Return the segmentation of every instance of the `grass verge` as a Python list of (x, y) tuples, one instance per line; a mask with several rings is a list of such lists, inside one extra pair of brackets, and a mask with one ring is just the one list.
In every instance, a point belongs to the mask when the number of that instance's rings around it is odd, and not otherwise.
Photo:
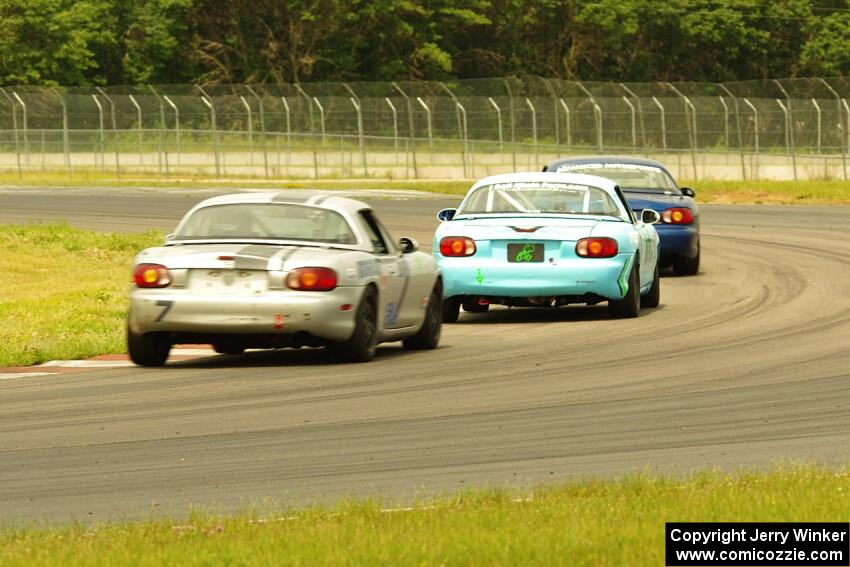
[(766, 473), (725, 474), (716, 472), (696, 474), (685, 478), (638, 476), (619, 480), (577, 482), (525, 492), (481, 489), (427, 502), (406, 510), (382, 511), (376, 503), (346, 503), (333, 507), (244, 513), (231, 516), (194, 513), (186, 520), (166, 520), (57, 528), (8, 528), (0, 531), (0, 563), (6, 566), (41, 565), (321, 565), (664, 565), (664, 523), (670, 521), (846, 521), (850, 503), (850, 470), (836, 472), (811, 466), (780, 469)]
[(0, 281), (0, 367), (34, 364), (54, 359), (75, 359), (106, 353), (125, 352), (124, 324), (132, 259), (139, 250), (162, 241), (162, 235), (154, 231), (142, 233), (104, 233), (75, 229), (63, 224), (36, 224), (30, 225), (0, 225), (0, 271), (4, 276)]
[[(68, 188), (102, 186), (191, 188), (196, 187), (253, 187), (275, 189), (295, 188), (299, 189), (336, 188), (348, 190), (367, 189), (383, 189), (416, 190), (455, 195), (464, 195), (474, 180), (408, 180), (362, 179), (288, 180), (267, 180), (254, 177), (219, 179), (202, 176), (182, 176), (176, 179), (154, 174), (136, 174), (119, 179), (114, 174), (84, 170), (77, 173), (70, 179), (62, 172), (28, 173), (20, 179), (16, 173), (0, 172), (0, 186), (47, 186)], [(850, 204), (850, 182), (835, 180), (783, 181), (757, 181), (680, 180), (680, 185), (694, 188), (701, 203), (750, 204)]]

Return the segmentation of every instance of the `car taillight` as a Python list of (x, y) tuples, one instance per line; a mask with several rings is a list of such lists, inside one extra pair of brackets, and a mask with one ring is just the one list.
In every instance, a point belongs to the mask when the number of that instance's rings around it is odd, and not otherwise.
[(474, 242), (471, 238), (465, 237), (443, 237), (440, 242), (440, 252), (443, 256), (450, 257), (461, 257), (472, 256), (476, 251), (476, 247)]
[(599, 258), (606, 258), (614, 256), (618, 253), (618, 245), (615, 239), (607, 237), (592, 237), (580, 239), (577, 243), (575, 248), (577, 255), (582, 257)]
[(671, 224), (690, 224), (694, 221), (693, 212), (688, 208), (670, 208), (662, 212), (661, 218), (664, 223)]
[(141, 288), (161, 288), (166, 287), (172, 283), (171, 275), (166, 267), (158, 264), (140, 264), (135, 267), (133, 276), (135, 284)]
[(290, 271), (286, 278), (286, 285), (291, 289), (305, 291), (329, 291), (335, 289), (338, 282), (336, 273), (333, 269), (313, 267), (307, 267), (305, 268), (300, 268)]

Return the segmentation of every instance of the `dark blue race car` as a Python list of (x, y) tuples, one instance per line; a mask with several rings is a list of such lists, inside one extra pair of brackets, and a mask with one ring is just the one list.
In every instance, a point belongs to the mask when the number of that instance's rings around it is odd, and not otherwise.
[(588, 156), (562, 159), (550, 162), (542, 171), (581, 173), (601, 176), (612, 180), (621, 188), (629, 204), (639, 219), (642, 209), (653, 209), (661, 215), (662, 221), (655, 226), (660, 238), (662, 266), (672, 266), (676, 275), (694, 275), (698, 273), (700, 260), (699, 215), (692, 188), (678, 187), (669, 171), (661, 163), (648, 159), (620, 156)]

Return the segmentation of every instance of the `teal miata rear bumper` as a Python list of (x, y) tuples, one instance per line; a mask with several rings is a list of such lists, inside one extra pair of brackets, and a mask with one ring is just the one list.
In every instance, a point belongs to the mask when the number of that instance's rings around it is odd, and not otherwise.
[(608, 299), (622, 299), (628, 290), (628, 276), (632, 266), (633, 254), (622, 254), (609, 258), (570, 258), (531, 263), (510, 263), (492, 258), (460, 257), (442, 257), (437, 252), (437, 261), (442, 273), (445, 297), (462, 296), (478, 296), (516, 298), (548, 296), (575, 296), (596, 295)]

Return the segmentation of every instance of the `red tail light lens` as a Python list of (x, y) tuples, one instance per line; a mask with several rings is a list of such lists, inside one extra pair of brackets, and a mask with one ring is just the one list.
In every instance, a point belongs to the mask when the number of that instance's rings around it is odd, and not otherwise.
[(693, 212), (688, 208), (672, 208), (662, 211), (661, 218), (664, 223), (671, 224), (690, 224), (694, 221)]
[(135, 267), (133, 276), (135, 284), (141, 288), (164, 288), (171, 284), (171, 275), (166, 267), (158, 264), (140, 264)]
[(440, 242), (440, 252), (443, 256), (450, 257), (461, 257), (472, 256), (476, 251), (475, 243), (471, 238), (465, 237), (444, 237)]
[(326, 268), (308, 267), (295, 269), (289, 272), (286, 279), (286, 285), (291, 289), (305, 291), (329, 291), (335, 289), (338, 282), (337, 275), (334, 270)]
[(615, 239), (607, 237), (592, 237), (588, 238), (584, 238), (578, 241), (575, 249), (578, 256), (594, 258), (606, 258), (615, 256), (618, 252), (618, 245)]

